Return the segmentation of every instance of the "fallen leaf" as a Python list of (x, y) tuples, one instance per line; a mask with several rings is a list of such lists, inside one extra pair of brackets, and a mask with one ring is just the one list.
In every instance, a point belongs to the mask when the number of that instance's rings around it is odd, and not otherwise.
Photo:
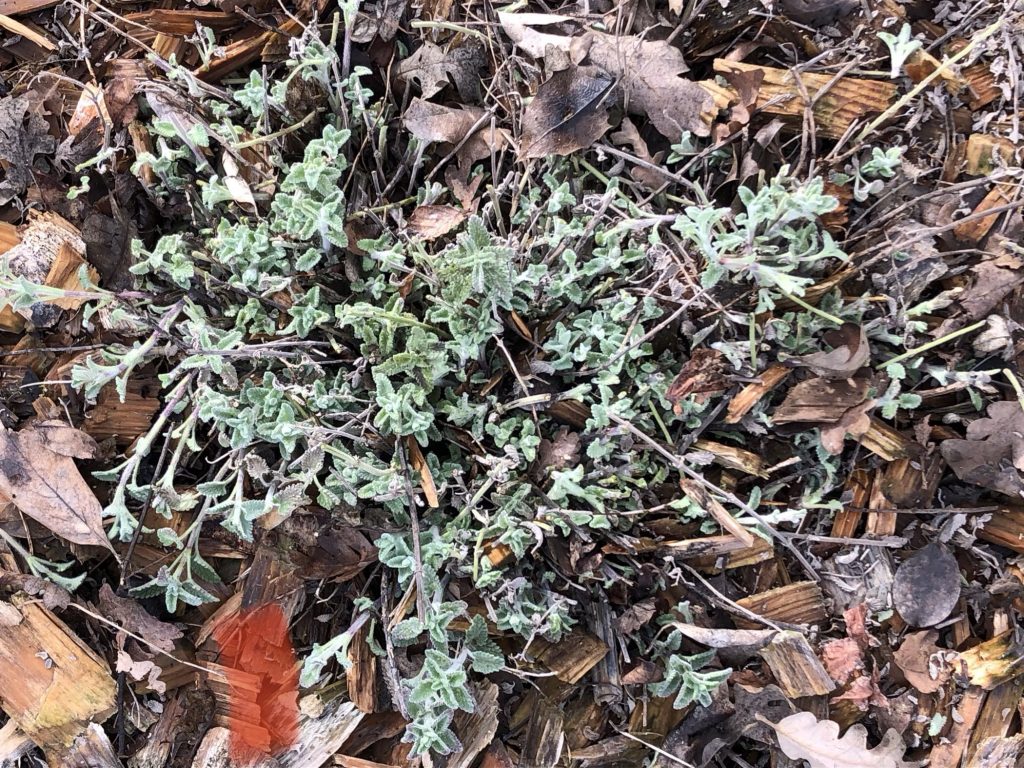
[(778, 686), (772, 685), (757, 687), (738, 684), (732, 688), (735, 712), (721, 724), (698, 735), (698, 740), (707, 741), (698, 747), (699, 758), (698, 765), (702, 767), (711, 763), (714, 758), (721, 755), (723, 749), (731, 746), (744, 737), (766, 744), (772, 743), (771, 722), (794, 713), (795, 707)]
[(1016, 253), (1001, 241), (997, 241), (994, 247), (1004, 252), (1001, 256), (981, 261), (972, 266), (970, 270), (975, 280), (959, 297), (959, 302), (965, 311), (969, 320), (977, 320), (987, 315), (998, 307), (1011, 292), (1024, 281), (1024, 264)]
[[(665, 152), (659, 152), (652, 156), (646, 143), (631, 120), (627, 117), (622, 120), (618, 133), (611, 134), (611, 141), (618, 146), (629, 146), (638, 159), (654, 165), (660, 164)], [(665, 177), (649, 168), (639, 165), (630, 164), (628, 170), (631, 177), (647, 189), (653, 191), (664, 185), (666, 181)]]
[(579, 434), (575, 432), (570, 432), (568, 427), (562, 426), (554, 434), (552, 439), (542, 437), (538, 450), (536, 466), (538, 478), (542, 478), (547, 472), (574, 467), (579, 463), (581, 442)]
[(395, 73), (399, 80), (406, 83), (418, 81), (423, 99), (429, 99), (445, 88), (450, 82), (454, 83), (460, 99), (466, 102), (478, 102), (480, 97), (480, 72), (486, 62), (484, 47), (473, 39), (466, 39), (459, 45), (444, 49), (428, 40), (410, 56), (400, 62)]
[(799, 712), (773, 724), (763, 720), (775, 730), (781, 749), (786, 756), (794, 760), (805, 759), (812, 768), (914, 768), (923, 764), (918, 762), (907, 762), (902, 759), (906, 748), (901, 735), (893, 729), (888, 730), (878, 746), (870, 749), (866, 745), (867, 731), (861, 724), (853, 724), (840, 739), (838, 723), (828, 720), (818, 720), (811, 712)]
[(124, 650), (117, 651), (116, 667), (115, 671), (127, 673), (135, 681), (141, 681), (145, 678), (148, 687), (154, 692), (163, 695), (166, 691), (166, 684), (158, 678), (163, 670), (151, 660), (136, 660)]
[(674, 141), (686, 130), (697, 136), (707, 136), (710, 132), (709, 122), (701, 115), (712, 109), (713, 101), (711, 95), (695, 82), (679, 77), (688, 70), (680, 50), (663, 40), (650, 41), (634, 36), (617, 36), (596, 32), (570, 37), (540, 33), (530, 27), (569, 21), (568, 17), (552, 15), (499, 13), (499, 19), (506, 34), (524, 50), (536, 59), (546, 56), (549, 45), (558, 51), (569, 52), (571, 60), (580, 63), (586, 61), (602, 70), (619, 84), (627, 111), (631, 114), (645, 116), (663, 136)]
[(696, 625), (678, 622), (673, 622), (672, 626), (685, 636), (703, 645), (718, 649), (741, 647), (751, 647), (760, 648), (767, 644), (778, 634), (777, 630), (751, 630), (703, 627)]
[(993, 402), (988, 409), (988, 418), (977, 419), (968, 426), (965, 439), (947, 439), (940, 444), (940, 452), (958, 478), (969, 483), (1015, 497), (1024, 490), (1024, 483), (1020, 474), (1024, 469), (1024, 411), (1016, 400)]
[(719, 351), (709, 348), (698, 348), (692, 351), (691, 356), (670, 384), (665, 396), (673, 405), (673, 411), (679, 415), (682, 411), (680, 401), (690, 395), (695, 395), (694, 402), (701, 405), (708, 400), (710, 394), (723, 391), (728, 387), (729, 383), (725, 377), (726, 363), (724, 357)]
[(505, 143), (504, 133), (491, 129), (487, 121), (470, 136), (470, 132), (485, 114), (484, 110), (471, 108), (462, 109), (442, 106), (420, 99), (413, 99), (402, 118), (407, 130), (419, 140), (457, 145), (465, 139), (465, 143), (458, 154), (460, 165), (466, 165), (489, 156), (491, 152), (501, 149)]
[(878, 641), (868, 632), (866, 624), (869, 609), (867, 603), (861, 602), (844, 610), (843, 615), (846, 626), (847, 636), (856, 641), (862, 649), (866, 650), (870, 647), (879, 645)]
[(108, 584), (103, 584), (99, 593), (99, 606), (104, 616), (117, 624), (123, 629), (127, 630), (141, 637), (154, 647), (165, 652), (174, 651), (174, 641), (184, 636), (182, 630), (171, 624), (154, 618), (137, 601), (117, 596)]
[(871, 427), (870, 413), (878, 402), (872, 398), (848, 409), (835, 424), (821, 427), (820, 434), (822, 447), (831, 455), (835, 456), (842, 453), (847, 436), (858, 439), (867, 433)]
[(896, 572), (892, 588), (893, 605), (908, 625), (922, 627), (933, 626), (949, 616), (960, 598), (960, 572), (955, 558), (942, 546), (933, 542), (919, 550), (901, 564)]
[(828, 352), (820, 352), (792, 358), (788, 363), (808, 368), (821, 377), (831, 379), (848, 379), (867, 364), (870, 358), (870, 349), (864, 329), (855, 323), (844, 323), (841, 327), (825, 334), (825, 341), (834, 348)]
[(657, 612), (656, 602), (653, 597), (640, 601), (628, 607), (615, 621), (616, 628), (623, 636), (632, 634), (645, 625), (654, 617)]
[(940, 649), (936, 644), (938, 633), (935, 629), (907, 634), (894, 656), (894, 661), (903, 672), (907, 680), (914, 688), (923, 693), (935, 693), (943, 687), (951, 676), (953, 669), (947, 656), (956, 657), (955, 652)]
[(0, 163), (4, 170), (4, 177), (0, 182), (0, 205), (4, 205), (25, 191), (32, 182), (32, 170), (36, 156), (50, 154), (56, 150), (57, 142), (49, 133), (49, 126), (42, 114), (42, 96), (34, 90), (18, 96), (10, 96), (0, 99)]
[(451, 206), (441, 205), (421, 205), (416, 208), (408, 218), (407, 225), (410, 232), (428, 241), (434, 240), (447, 234), (459, 226), (467, 216), (466, 212)]
[(850, 701), (860, 710), (866, 712), (872, 705), (884, 708), (888, 708), (888, 701), (878, 686), (878, 670), (871, 675), (861, 675), (856, 678), (848, 685), (843, 693), (832, 697), (831, 702), (844, 701)]
[(555, 73), (540, 86), (536, 95), (525, 108), (522, 119), (522, 147), (525, 158), (537, 158), (551, 155), (564, 156), (589, 147), (606, 132), (610, 125), (608, 114), (614, 78), (594, 66), (571, 66)]
[(75, 464), (72, 458), (91, 458), (96, 450), (96, 443), (85, 433), (59, 421), (44, 421), (15, 432), (0, 427), (0, 490), (17, 508), (61, 537), (76, 544), (101, 546), (112, 550), (102, 524), (102, 507)]
[(848, 637), (828, 641), (821, 648), (821, 658), (823, 665), (831, 678), (840, 685), (845, 685), (860, 671), (864, 669), (864, 665), (861, 648), (854, 639)]

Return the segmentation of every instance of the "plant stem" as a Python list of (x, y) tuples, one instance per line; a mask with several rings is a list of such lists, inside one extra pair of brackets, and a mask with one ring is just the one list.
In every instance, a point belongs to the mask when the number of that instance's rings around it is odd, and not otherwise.
[(976, 323), (919, 346), (881, 363), (876, 366), (876, 370), (880, 370), (891, 364), (901, 362), (912, 357), (941, 345), (947, 342), (975, 331), (985, 326), (987, 321), (980, 321)]

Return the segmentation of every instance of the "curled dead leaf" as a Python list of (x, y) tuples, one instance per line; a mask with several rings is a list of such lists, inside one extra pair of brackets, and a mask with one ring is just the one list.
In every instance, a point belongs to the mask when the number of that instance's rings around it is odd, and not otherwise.
[(409, 217), (407, 225), (410, 232), (428, 241), (434, 240), (447, 234), (462, 224), (466, 217), (466, 212), (451, 206), (441, 205), (422, 205), (417, 207)]
[(847, 379), (867, 364), (870, 358), (870, 349), (864, 328), (852, 323), (844, 323), (840, 328), (826, 333), (824, 341), (834, 348), (828, 352), (820, 352), (792, 358), (788, 363), (808, 368), (821, 377), (832, 379)]
[(609, 97), (613, 89), (613, 78), (599, 68), (591, 66), (570, 66), (555, 73), (540, 86), (536, 95), (524, 110), (522, 121), (523, 126), (522, 147), (525, 158), (537, 158), (552, 155), (564, 156), (589, 147), (609, 129)]
[(905, 621), (912, 626), (925, 627), (935, 625), (949, 616), (959, 599), (961, 589), (959, 567), (954, 556), (939, 544), (933, 542), (919, 550), (901, 564), (896, 572), (892, 587), (893, 605)]
[(938, 632), (934, 630), (908, 633), (894, 656), (895, 663), (903, 672), (907, 680), (914, 688), (923, 693), (935, 693), (943, 687), (951, 676), (953, 669), (950, 663), (951, 659), (956, 657), (956, 653), (939, 648), (935, 642), (938, 638)]

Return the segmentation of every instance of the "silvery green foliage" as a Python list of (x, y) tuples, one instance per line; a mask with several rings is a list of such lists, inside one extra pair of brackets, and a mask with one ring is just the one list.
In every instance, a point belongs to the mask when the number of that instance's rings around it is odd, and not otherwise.
[(673, 226), (704, 261), (703, 286), (711, 289), (727, 276), (754, 284), (758, 292), (757, 312), (771, 310), (779, 298), (790, 295), (799, 297), (827, 267), (848, 258), (819, 223), (820, 216), (833, 210), (839, 202), (825, 192), (820, 177), (802, 183), (788, 175), (788, 167), (783, 167), (772, 180), (755, 191), (741, 186), (737, 192), (743, 209), (734, 215), (730, 209), (710, 206), (690, 206), (680, 215)]
[(890, 77), (894, 79), (900, 76), (904, 64), (911, 54), (922, 47), (922, 43), (918, 40), (912, 39), (912, 32), (910, 23), (904, 23), (897, 35), (882, 31), (878, 33), (878, 37), (885, 43), (889, 50), (891, 66)]

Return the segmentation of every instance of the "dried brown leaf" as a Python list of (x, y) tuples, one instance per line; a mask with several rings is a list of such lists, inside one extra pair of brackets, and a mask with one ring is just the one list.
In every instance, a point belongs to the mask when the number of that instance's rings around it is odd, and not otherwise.
[(8, 96), (0, 100), (0, 164), (5, 172), (0, 184), (0, 206), (8, 203), (11, 199), (25, 191), (32, 182), (32, 169), (37, 155), (52, 154), (56, 149), (56, 141), (49, 133), (49, 125), (42, 115), (42, 96), (33, 90), (18, 96)]
[(818, 720), (811, 712), (798, 712), (774, 724), (764, 721), (775, 730), (781, 749), (786, 756), (794, 760), (805, 759), (812, 768), (913, 768), (921, 763), (903, 761), (903, 757), (906, 747), (900, 734), (890, 729), (876, 748), (867, 748), (867, 731), (861, 724), (854, 724), (840, 739), (838, 723), (827, 720)]
[(466, 39), (459, 45), (444, 49), (428, 40), (410, 56), (399, 63), (396, 73), (399, 80), (406, 83), (418, 81), (423, 99), (428, 99), (440, 92), (449, 82), (453, 82), (461, 100), (468, 102), (478, 102), (480, 94), (480, 71), (487, 61), (483, 46), (473, 39)]
[(907, 634), (894, 656), (895, 663), (903, 672), (908, 682), (921, 693), (935, 693), (945, 685), (953, 671), (947, 656), (956, 656), (954, 652), (941, 649), (935, 644), (939, 634), (935, 629)]
[(834, 456), (842, 453), (847, 435), (857, 440), (870, 430), (871, 424), (870, 412), (875, 407), (877, 400), (869, 399), (847, 410), (837, 422), (828, 426), (822, 426), (820, 435), (822, 445), (829, 454)]
[(501, 131), (495, 130), (486, 122), (470, 136), (470, 132), (485, 114), (484, 110), (471, 108), (460, 109), (436, 104), (420, 99), (413, 99), (403, 116), (403, 124), (419, 140), (456, 145), (466, 139), (458, 155), (460, 164), (468, 165), (475, 161), (490, 156), (491, 152), (500, 150), (505, 145), (505, 137)]
[(102, 507), (75, 464), (72, 458), (91, 458), (95, 453), (96, 445), (92, 438), (77, 429), (58, 421), (44, 421), (15, 432), (0, 428), (0, 490), (21, 511), (48, 528), (57, 535), (73, 543), (111, 548), (102, 524)]
[(613, 78), (600, 69), (592, 66), (570, 66), (555, 73), (540, 86), (536, 95), (525, 108), (522, 119), (522, 148), (525, 158), (537, 158), (551, 155), (564, 156), (589, 147), (609, 129), (609, 97), (613, 84)]
[(104, 616), (114, 622), (120, 627), (141, 637), (154, 647), (166, 652), (174, 651), (174, 641), (182, 637), (184, 632), (173, 625), (154, 618), (136, 601), (117, 596), (108, 584), (103, 584), (99, 593), (99, 607)]
[(1024, 469), (1024, 411), (1016, 400), (992, 403), (988, 409), (988, 418), (977, 419), (967, 427), (966, 440), (952, 439), (943, 441), (939, 447), (942, 455), (958, 478), (969, 483), (1012, 496), (1017, 496), (1024, 488), (1021, 473)]
[(826, 334), (824, 340), (834, 348), (828, 352), (820, 352), (792, 358), (789, 363), (808, 368), (819, 376), (830, 379), (845, 379), (850, 377), (867, 364), (870, 358), (870, 349), (864, 329), (854, 323), (845, 323), (839, 328)]
[(421, 205), (416, 208), (409, 217), (407, 224), (410, 232), (428, 241), (434, 240), (447, 234), (460, 225), (466, 218), (466, 212), (451, 206), (441, 205)]
[(709, 348), (698, 348), (692, 351), (691, 358), (687, 361), (668, 387), (665, 397), (671, 402), (676, 413), (681, 413), (680, 401), (691, 394), (696, 395), (695, 402), (699, 404), (706, 402), (711, 393), (720, 392), (727, 388), (729, 383), (725, 376), (725, 359), (719, 351)]
[(700, 137), (710, 135), (710, 125), (702, 115), (711, 109), (713, 100), (710, 94), (694, 82), (680, 77), (688, 68), (679, 49), (664, 40), (646, 40), (636, 36), (618, 36), (595, 32), (569, 37), (538, 32), (531, 27), (568, 21), (568, 17), (551, 15), (498, 13), (504, 30), (513, 41), (535, 58), (545, 57), (549, 47), (569, 54), (571, 60), (579, 63), (586, 61), (602, 70), (619, 83), (628, 113), (647, 117), (662, 135), (674, 141), (686, 130)]
[(871, 675), (860, 675), (853, 680), (842, 693), (833, 697), (831, 702), (844, 701), (850, 701), (860, 710), (865, 712), (872, 706), (888, 708), (888, 701), (878, 686), (878, 671)]
[(850, 681), (858, 671), (863, 670), (864, 666), (861, 648), (854, 639), (848, 637), (828, 641), (821, 647), (821, 657), (823, 665), (831, 678), (840, 685), (844, 685)]

